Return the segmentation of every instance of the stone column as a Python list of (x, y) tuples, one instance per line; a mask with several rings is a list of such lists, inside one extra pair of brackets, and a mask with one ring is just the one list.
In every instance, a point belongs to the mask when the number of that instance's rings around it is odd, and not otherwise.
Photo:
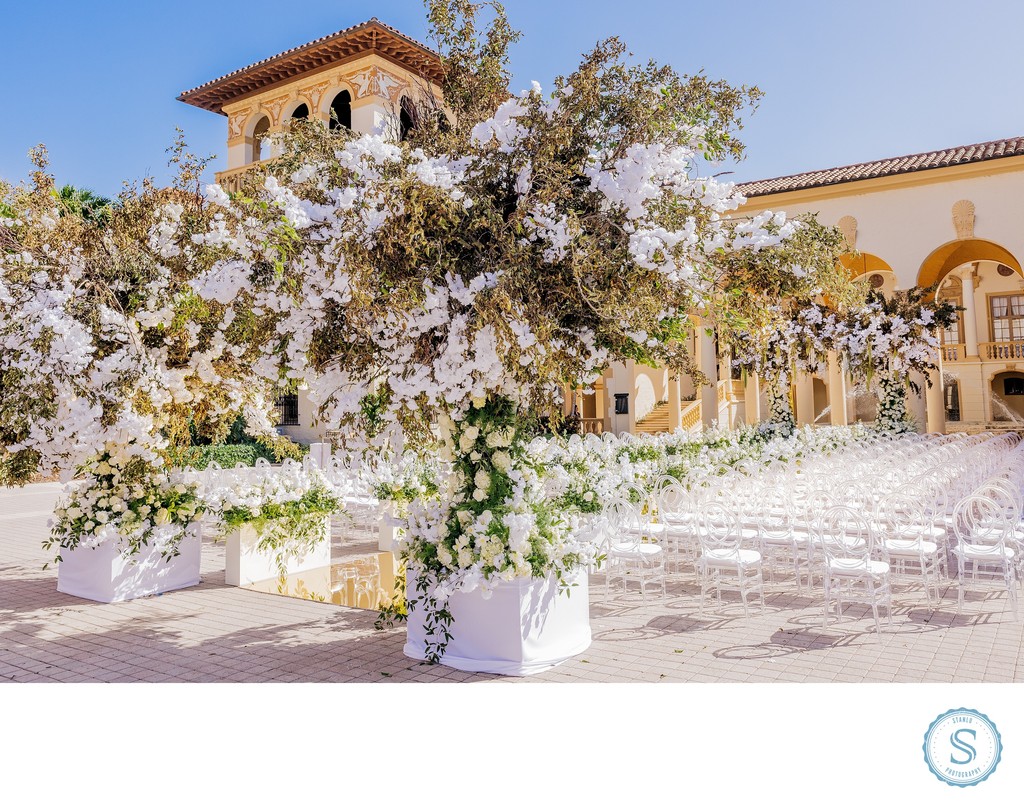
[(746, 424), (751, 425), (759, 423), (761, 419), (760, 396), (760, 383), (759, 376), (755, 373), (748, 373), (744, 391), (744, 420)]
[(798, 371), (795, 376), (796, 392), (795, 400), (796, 408), (796, 420), (798, 427), (814, 423), (814, 402), (813, 381), (811, 376), (804, 371)]
[(929, 372), (928, 378), (932, 385), (926, 391), (926, 430), (930, 433), (945, 433), (945, 408), (941, 364), (940, 367)]
[(674, 432), (681, 428), (681, 405), (680, 382), (679, 377), (674, 375), (670, 370), (667, 383), (668, 388), (667, 395), (669, 414), (669, 431)]
[(847, 408), (847, 395), (846, 378), (838, 354), (834, 352), (828, 352), (828, 398), (830, 410), (830, 425), (835, 426), (846, 426), (849, 422)]
[(914, 394), (912, 390), (907, 389), (908, 405), (908, 411), (913, 418), (921, 432), (927, 432), (927, 424), (926, 401), (925, 390), (927, 383), (924, 375), (918, 372), (911, 372), (910, 379), (920, 386), (921, 391), (920, 395)]
[(352, 102), (351, 109), (353, 131), (362, 134), (372, 134), (395, 135), (389, 131), (394, 128), (391, 123), (394, 116), (385, 99), (373, 95), (364, 97)]
[(718, 380), (718, 364), (714, 333), (708, 334), (701, 325), (696, 332), (700, 371), (707, 376), (709, 384), (702, 387), (700, 391), (701, 411), (702, 422), (705, 427), (709, 427), (717, 420), (719, 411), (717, 386)]
[(975, 303), (974, 270), (972, 266), (963, 270), (960, 275), (962, 287), (962, 297), (964, 309), (964, 329), (967, 357), (977, 357), (979, 352), (978, 324)]

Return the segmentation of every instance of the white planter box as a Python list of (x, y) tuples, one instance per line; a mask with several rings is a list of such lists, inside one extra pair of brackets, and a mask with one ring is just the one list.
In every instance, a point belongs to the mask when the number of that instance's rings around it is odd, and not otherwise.
[(184, 536), (179, 546), (180, 554), (166, 561), (154, 547), (143, 547), (138, 554), (128, 557), (123, 556), (117, 544), (109, 541), (96, 548), (79, 548), (61, 551), (61, 561), (58, 565), (58, 592), (104, 603), (117, 602), (166, 592), (198, 584), (200, 580), (201, 534), (196, 530)]
[[(457, 592), (450, 597), (449, 606), (453, 619), (450, 630), (452, 637), (441, 659), (443, 664), (459, 670), (521, 676), (537, 673), (549, 669), (582, 652), (591, 645), (588, 580), (586, 571), (580, 571), (574, 580), (576, 586), (559, 596), (557, 578), (539, 579), (521, 579), (495, 586), (489, 599), (484, 599), (479, 588), (471, 593)], [(415, 659), (425, 659), (426, 633), (423, 624), (425, 615), (421, 603), (408, 616), (405, 656)], [(406, 588), (411, 598), (415, 596), (415, 583), (411, 576)]]
[[(234, 586), (245, 586), (278, 579), (280, 574), (277, 562), (277, 551), (263, 551), (256, 549), (260, 537), (254, 528), (247, 526), (226, 535), (225, 564), (225, 583)], [(289, 556), (286, 561), (286, 576), (331, 566), (330, 516), (325, 516), (321, 519), (321, 540), (301, 557)]]

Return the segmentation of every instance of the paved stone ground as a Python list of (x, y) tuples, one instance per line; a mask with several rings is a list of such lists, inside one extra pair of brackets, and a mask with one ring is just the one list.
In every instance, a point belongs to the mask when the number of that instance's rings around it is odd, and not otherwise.
[(374, 631), (372, 612), (252, 592), (224, 585), (222, 549), (211, 543), (204, 545), (203, 582), (194, 588), (119, 604), (98, 604), (56, 592), (56, 571), (42, 569), (47, 559), (40, 546), (59, 486), (38, 483), (23, 490), (0, 490), (0, 680), (83, 682), (471, 682), (491, 680), (506, 682), (1007, 682), (1024, 680), (1024, 661), (1021, 650), (1024, 621), (1015, 621), (1004, 593), (969, 594), (963, 613), (956, 615), (956, 586), (946, 586), (941, 606), (929, 611), (920, 590), (897, 591), (893, 620), (878, 637), (862, 612), (822, 629), (822, 596), (768, 593), (766, 613), (745, 618), (740, 604), (728, 602), (700, 617), (695, 583), (685, 577), (670, 585), (667, 599), (649, 595), (645, 605), (637, 593), (606, 598), (603, 585), (593, 587), (591, 609), (594, 643), (586, 653), (542, 675), (522, 679), (469, 674), (413, 661), (403, 657), (404, 629)]

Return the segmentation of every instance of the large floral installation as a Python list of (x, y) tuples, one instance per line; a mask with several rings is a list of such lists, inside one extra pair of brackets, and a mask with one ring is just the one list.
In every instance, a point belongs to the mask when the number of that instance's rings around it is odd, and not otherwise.
[(939, 367), (939, 331), (956, 322), (957, 306), (947, 301), (937, 302), (933, 290), (915, 287), (909, 290), (896, 291), (887, 297), (876, 290), (870, 292), (864, 305), (848, 311), (845, 317), (837, 318), (831, 336), (837, 349), (842, 353), (855, 378), (876, 386), (878, 393), (877, 427), (890, 431), (912, 431), (916, 426), (906, 410), (907, 390), (920, 394), (920, 385), (914, 379), (913, 372), (923, 375), (927, 385), (933, 384), (928, 374)]
[(726, 292), (736, 298), (737, 305), (719, 329), (720, 338), (731, 350), (733, 364), (741, 368), (745, 374), (755, 373), (764, 384), (769, 406), (768, 425), (782, 436), (793, 434), (795, 423), (791, 391), (796, 372), (818, 373), (826, 364), (831, 345), (829, 329), (833, 315), (855, 304), (863, 292), (839, 261), (846, 247), (838, 230), (822, 226), (812, 218), (803, 218), (796, 233), (783, 243), (755, 253), (739, 253), (724, 260), (730, 271), (725, 278)]
[[(743, 149), (735, 137), (739, 112), (759, 94), (656, 65), (632, 66), (618, 40), (601, 43), (547, 95), (539, 86), (509, 98), (505, 47), (515, 37), (498, 5), (491, 25), (478, 28), (478, 6), (456, 0), (431, 3), (431, 22), (442, 53), (444, 110), (423, 99), (414, 116), (419, 125), (407, 144), (299, 124), (283, 139), (283, 157), (234, 197), (213, 193), (221, 209), (206, 233), (190, 236), (212, 261), (191, 285), (200, 299), (222, 305), (226, 324), (244, 322), (273, 336), (252, 368), (268, 383), (302, 383), (327, 425), (357, 424), (379, 447), (428, 444), (433, 420), (451, 418), (453, 463), (466, 480), (410, 515), (405, 558), (424, 588), (429, 580), (438, 614), (451, 587), (483, 587), (510, 575), (559, 575), (582, 562), (557, 514), (542, 515), (521, 450), (526, 424), (561, 413), (562, 385), (589, 386), (612, 360), (629, 358), (693, 372), (687, 339), (696, 313), (712, 324), (731, 299), (720, 294), (724, 255), (751, 254), (781, 244), (799, 229), (780, 214), (731, 218), (743, 197), (698, 169)], [(481, 419), (514, 431), (509, 446), (470, 445), (468, 437)]]

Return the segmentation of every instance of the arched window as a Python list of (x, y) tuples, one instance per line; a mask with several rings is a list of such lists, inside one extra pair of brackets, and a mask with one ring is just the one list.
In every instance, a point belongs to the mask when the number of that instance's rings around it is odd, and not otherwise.
[(352, 122), (351, 105), (351, 98), (350, 94), (346, 89), (337, 94), (331, 104), (330, 129), (334, 130), (341, 128), (351, 129)]
[(253, 131), (252, 138), (253, 143), (252, 148), (252, 162), (259, 162), (262, 158), (263, 145), (262, 141), (268, 132), (270, 127), (270, 122), (268, 116), (262, 116), (256, 125)]
[(411, 131), (416, 128), (416, 121), (417, 113), (414, 105), (407, 96), (402, 96), (400, 103), (400, 108), (399, 121), (400, 129), (399, 133), (401, 141), (405, 141), (408, 137)]
[(304, 103), (302, 103), (294, 110), (291, 116), (292, 119), (309, 119), (309, 107)]

